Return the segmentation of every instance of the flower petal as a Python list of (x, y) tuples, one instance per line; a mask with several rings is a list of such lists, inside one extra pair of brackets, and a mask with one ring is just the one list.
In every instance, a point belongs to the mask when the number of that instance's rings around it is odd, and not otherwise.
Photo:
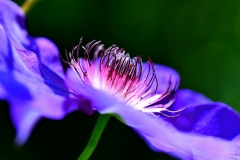
[(176, 97), (175, 101), (171, 107), (172, 108), (175, 110), (182, 109), (180, 108), (187, 107), (189, 105), (194, 105), (208, 103), (214, 102), (213, 101), (203, 95), (203, 94), (196, 92), (193, 91), (188, 89), (180, 89), (178, 90), (177, 90), (175, 95)]
[(45, 117), (53, 119), (59, 119), (63, 118), (66, 113), (64, 103), (64, 98), (59, 96), (54, 95), (51, 90), (44, 85), (38, 81), (33, 78), (20, 73), (15, 72), (4, 72), (0, 71), (0, 80), (1, 88), (5, 93), (5, 97), (1, 96), (0, 98), (8, 100), (10, 107), (11, 114), (11, 118), (17, 133), (16, 141), (19, 145), (24, 144), (31, 132), (34, 126), (40, 117)]
[[(180, 113), (180, 116), (173, 118), (165, 118), (165, 120), (175, 126), (179, 130), (186, 132), (191, 132), (204, 135), (216, 136), (217, 137), (229, 140), (231, 140), (240, 133), (240, 118), (238, 113), (228, 106), (222, 103), (214, 103), (203, 95), (199, 93), (189, 90), (181, 90), (177, 91), (177, 96), (176, 100), (171, 108), (173, 110), (177, 110), (181, 108), (188, 107)], [(228, 127), (233, 126), (235, 127)]]
[(168, 78), (169, 76), (170, 74), (171, 76), (173, 79), (173, 80), (180, 81), (180, 77), (177, 71), (172, 68), (169, 67), (164, 65), (155, 64), (156, 68), (156, 72), (157, 72), (158, 79), (164, 78)]
[[(18, 53), (16, 49), (10, 42), (7, 34), (5, 30), (0, 23), (0, 30), (1, 38), (0, 40), (1, 44), (0, 53), (0, 68), (3, 72), (4, 69), (7, 73), (8, 71), (10, 72), (13, 70), (17, 70), (21, 72), (26, 74), (30, 74), (29, 70), (22, 61), (19, 54)], [(31, 61), (32, 62), (27, 62), (29, 63), (33, 62)]]
[(13, 2), (9, 0), (0, 0), (0, 14), (1, 24), (6, 31), (11, 41), (16, 45), (20, 47), (25, 48), (29, 50), (32, 50), (34, 47), (26, 30), (24, 29), (26, 28), (25, 23), (25, 16), (22, 10), (18, 5)]
[[(79, 110), (90, 115), (93, 113), (88, 101), (80, 97), (74, 98), (70, 97), (70, 93), (63, 79), (45, 65), (41, 63), (35, 53), (16, 47), (11, 47), (6, 55), (13, 54), (14, 64), (14, 69), (9, 71), (4, 70), (0, 68), (0, 81), (1, 93), (0, 98), (7, 99), (10, 105), (12, 120), (15, 126), (17, 132), (16, 143), (22, 144), (26, 141), (33, 127), (40, 117), (43, 117), (53, 119), (61, 119), (67, 114), (75, 110)], [(30, 124), (29, 120), (32, 120)]]
[[(206, 121), (206, 119), (199, 119), (199, 124), (200, 128), (210, 122), (210, 127), (220, 128), (219, 133), (221, 134), (207, 135), (201, 131), (191, 132), (184, 132), (170, 122), (167, 121), (163, 118), (156, 118), (151, 115), (143, 113), (144, 112), (134, 110), (129, 106), (117, 100), (112, 96), (100, 91), (97, 91), (81, 82), (74, 77), (74, 73), (68, 70), (68, 85), (75, 90), (74, 91), (90, 100), (92, 105), (102, 114), (117, 114), (127, 125), (131, 127), (145, 139), (150, 147), (157, 151), (163, 151), (180, 158), (185, 159), (230, 159), (237, 155), (240, 155), (240, 151), (236, 149), (240, 147), (239, 138), (236, 139), (239, 133), (239, 127), (237, 126), (238, 129), (233, 129), (239, 121), (239, 115), (226, 105), (219, 103), (214, 103), (206, 104), (204, 109), (209, 108), (206, 112), (213, 110), (214, 114), (210, 112), (209, 117), (210, 121)], [(192, 115), (206, 115), (205, 112), (199, 112), (198, 108), (200, 109), (204, 107), (200, 105), (194, 105), (192, 111), (185, 114), (181, 114), (180, 116), (187, 117)], [(230, 132), (231, 140), (223, 136), (230, 128)], [(218, 112), (218, 108), (223, 111)], [(228, 119), (233, 118), (233, 121)]]
[(22, 105), (26, 105), (41, 113), (43, 116), (51, 118), (56, 119), (62, 118), (65, 114), (65, 112), (63, 108), (64, 97), (59, 96), (54, 94), (54, 93), (48, 86), (43, 83), (39, 82), (39, 79), (35, 79), (34, 77), (30, 77), (15, 71), (11, 73), (7, 73), (3, 72), (0, 71), (0, 82), (2, 86), (7, 94), (7, 99), (11, 105), (15, 106), (16, 105), (20, 106)]
[(93, 113), (93, 112), (89, 106), (89, 102), (84, 99), (78, 98), (70, 98), (61, 96), (56, 94), (46, 85), (33, 77), (26, 76), (22, 74), (15, 71), (11, 73), (13, 74), (2, 72), (0, 70), (0, 82), (1, 86), (6, 93), (4, 99), (7, 99), (9, 103), (11, 112), (11, 118), (13, 122), (17, 132), (16, 142), (20, 145), (24, 143), (27, 139), (31, 132), (34, 126), (41, 117), (49, 118), (58, 120), (64, 118), (65, 115), (73, 111), (78, 110), (82, 111), (90, 115)]
[[(7, 39), (5, 32), (0, 24), (0, 30), (2, 35), (1, 41), (5, 46), (9, 46), (7, 49), (3, 48), (1, 50), (0, 57), (7, 60), (10, 55), (11, 61), (6, 65), (3, 63), (1, 63), (0, 68), (0, 98), (9, 101), (10, 107), (12, 117), (11, 117), (17, 131), (17, 143), (21, 144), (25, 142), (29, 135), (31, 130), (37, 121), (40, 117), (44, 117), (54, 119), (61, 119), (68, 113), (72, 111), (78, 107), (76, 103), (66, 103), (71, 100), (69, 96), (69, 92), (64, 80), (46, 66), (40, 62), (38, 58), (35, 53), (21, 49), (12, 46)], [(5, 66), (9, 66), (10, 63), (13, 67), (3, 67)]]
[(38, 47), (38, 51), (40, 58), (41, 62), (47, 66), (53, 71), (62, 77), (63, 77), (63, 70), (60, 59), (59, 52), (57, 47), (54, 43), (47, 39), (42, 37), (38, 38), (33, 39)]
[(21, 145), (25, 143), (31, 132), (34, 126), (41, 117), (49, 118), (58, 120), (63, 118), (67, 114), (75, 110), (79, 110), (89, 115), (93, 114), (93, 111), (88, 101), (81, 97), (73, 98), (61, 96), (54, 93), (52, 89), (48, 87), (45, 83), (40, 81), (34, 77), (27, 76), (23, 74), (16, 71), (10, 72), (4, 72), (0, 71), (0, 81), (1, 87), (6, 92), (4, 99), (7, 99), (10, 105), (11, 118), (16, 129), (17, 134), (16, 139), (17, 144)]
[(24, 65), (24, 67), (20, 68), (21, 69), (17, 68), (15, 69), (17, 70), (23, 74), (31, 76), (36, 78), (40, 81), (38, 82), (44, 83), (50, 87), (55, 93), (63, 96), (67, 96), (69, 95), (69, 91), (68, 88), (65, 83), (64, 79), (62, 78), (50, 69), (45, 65), (41, 63), (35, 53), (16, 47), (14, 49), (13, 47), (13, 52), (17, 52), (16, 57), (19, 56), (21, 60), (21, 61)]
[(15, 143), (19, 145), (23, 145), (27, 140), (31, 133), (31, 132), (38, 121), (41, 117), (41, 114), (35, 110), (30, 110), (32, 109), (26, 106), (21, 106), (17, 105), (15, 106), (10, 107), (10, 114), (12, 118), (12, 121), (15, 127), (16, 131)]
[(63, 77), (63, 70), (62, 68), (60, 59), (58, 49), (54, 43), (47, 39), (42, 37), (38, 38), (31, 37), (28, 33), (26, 29), (25, 22), (25, 17), (24, 13), (20, 7), (13, 2), (8, 0), (0, 0), (0, 18), (1, 20), (0, 24), (2, 25), (6, 32), (12, 44), (19, 47), (19, 48), (34, 52), (41, 59), (42, 63), (46, 65), (51, 69)]
[(156, 74), (158, 81), (159, 86), (158, 87), (158, 92), (164, 92), (168, 86), (169, 84), (170, 79), (172, 84), (173, 88), (176, 84), (176, 88), (174, 89), (177, 89), (180, 83), (180, 77), (178, 73), (173, 69), (169, 67), (162, 65), (155, 64), (156, 68)]
[(8, 101), (10, 105), (11, 117), (17, 132), (16, 142), (22, 144), (26, 141), (34, 126), (41, 117), (44, 117), (54, 119), (62, 119), (67, 114), (75, 110), (79, 110), (85, 112), (90, 115), (93, 113), (91, 106), (89, 106), (89, 102), (81, 97), (72, 97), (63, 77), (63, 69), (62, 69), (57, 47), (49, 40), (45, 38), (34, 38), (28, 35), (25, 25), (25, 16), (21, 8), (11, 1), (7, 0), (0, 0), (0, 44), (1, 42), (0, 51), (0, 98)]
[(14, 68), (13, 67), (13, 63), (12, 65), (13, 59), (10, 49), (11, 51), (11, 47), (7, 37), (7, 35), (3, 27), (0, 24), (0, 43), (1, 41), (0, 50), (0, 65), (1, 69), (5, 69), (5, 70)]

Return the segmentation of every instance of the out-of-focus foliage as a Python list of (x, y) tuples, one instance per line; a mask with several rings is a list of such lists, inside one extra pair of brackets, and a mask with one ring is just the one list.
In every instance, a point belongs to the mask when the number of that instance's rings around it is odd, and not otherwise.
[[(107, 0), (103, 1), (91, 0), (50, 0), (52, 1), (42, 0), (27, 14), (29, 32), (35, 36), (44, 36), (51, 39), (58, 45), (60, 51), (64, 56), (64, 48), (69, 50), (77, 43), (82, 36), (85, 43), (94, 39), (102, 41), (107, 47), (113, 43), (125, 48), (132, 56), (141, 55), (145, 61), (148, 56), (156, 63), (168, 65), (178, 71), (181, 76), (181, 88), (188, 88), (202, 93), (215, 101), (221, 101), (226, 103), (233, 107), (240, 112), (240, 69), (239, 65), (240, 57), (240, 1), (234, 0), (230, 1), (184, 0), (179, 1), (175, 0), (153, 0), (145, 1), (133, 0), (125, 1)], [(41, 158), (58, 159), (69, 156), (69, 159), (76, 159), (85, 146), (90, 135), (93, 127), (96, 116), (89, 118), (79, 113), (70, 114), (64, 121), (44, 121), (40, 123), (32, 137), (26, 145), (19, 151), (14, 150), (19, 157)], [(135, 133), (125, 126), (116, 121), (111, 121), (103, 135), (98, 148), (93, 154), (92, 159), (118, 159), (118, 157), (128, 159), (133, 153), (138, 157), (148, 159), (159, 159), (165, 155), (153, 153)], [(4, 145), (12, 141), (14, 132), (9, 128), (7, 110), (7, 106), (5, 109), (1, 109), (1, 123), (3, 132), (1, 132), (0, 137)], [(4, 154), (0, 154), (0, 160), (2, 155), (9, 157), (12, 154)], [(13, 148), (9, 147), (6, 151), (13, 152)], [(22, 4), (22, 0), (16, 0), (17, 4)], [(52, 157), (47, 157), (48, 152)], [(2, 142), (0, 147), (3, 147)]]

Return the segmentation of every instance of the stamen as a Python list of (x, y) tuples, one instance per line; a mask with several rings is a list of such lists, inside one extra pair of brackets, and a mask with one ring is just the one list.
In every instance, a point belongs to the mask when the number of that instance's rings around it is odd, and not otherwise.
[[(170, 117), (178, 116), (178, 114), (173, 116), (165, 114), (164, 112), (173, 113), (178, 113), (185, 109), (185, 108), (180, 109), (176, 111), (167, 110), (174, 102), (176, 98), (172, 98), (168, 103), (164, 104), (153, 105), (160, 101), (168, 96), (173, 93), (177, 86), (177, 82), (173, 85), (170, 74), (168, 85), (164, 92), (160, 94), (157, 92), (159, 84), (156, 74), (156, 67), (150, 58), (148, 59), (146, 65), (148, 66), (143, 66), (141, 57), (139, 56), (135, 57), (131, 59), (129, 54), (125, 53), (124, 49), (118, 47), (115, 45), (113, 45), (104, 51), (103, 46), (99, 41), (93, 41), (87, 44), (85, 47), (81, 46), (82, 38), (81, 38), (78, 45), (73, 48), (69, 55), (66, 50), (66, 55), (67, 59), (63, 61), (71, 67), (77, 74), (81, 79), (84, 82), (88, 85), (96, 89), (105, 91), (110, 94), (123, 101), (137, 110), (141, 110), (142, 112), (149, 113), (155, 116), (160, 113), (165, 116)], [(83, 51), (84, 49), (83, 58), (79, 58), (79, 52), (82, 47)], [(90, 60), (90, 56), (91, 52), (93, 56), (93, 60)], [(95, 48), (95, 51), (92, 50)]]

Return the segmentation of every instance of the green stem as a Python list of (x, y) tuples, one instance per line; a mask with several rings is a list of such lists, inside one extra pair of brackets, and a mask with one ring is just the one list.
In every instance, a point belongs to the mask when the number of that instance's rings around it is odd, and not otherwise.
[(21, 7), (22, 9), (25, 13), (26, 15), (30, 10), (39, 0), (25, 0), (25, 1), (22, 5)]
[(87, 146), (86, 147), (82, 153), (79, 157), (78, 160), (88, 160), (91, 155), (96, 147), (103, 131), (107, 123), (111, 116), (109, 115), (102, 115), (100, 113), (96, 124), (89, 141), (88, 142)]

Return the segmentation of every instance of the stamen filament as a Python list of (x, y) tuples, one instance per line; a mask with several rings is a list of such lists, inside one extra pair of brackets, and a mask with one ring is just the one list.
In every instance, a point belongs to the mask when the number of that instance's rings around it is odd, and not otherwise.
[[(129, 54), (125, 53), (124, 49), (118, 47), (114, 45), (106, 49), (104, 49), (102, 44), (100, 44), (100, 41), (93, 41), (87, 44), (85, 47), (81, 46), (82, 39), (80, 39), (78, 46), (74, 47), (72, 51), (69, 55), (70, 62), (70, 66), (75, 70), (80, 77), (82, 81), (91, 87), (95, 89), (104, 91), (124, 102), (131, 107), (137, 110), (147, 113), (160, 113), (164, 111), (171, 113), (170, 110), (165, 109), (172, 105), (175, 99), (173, 98), (165, 104), (161, 104), (155, 105), (154, 104), (162, 100), (172, 94), (175, 90), (177, 86), (177, 81), (174, 86), (174, 83), (171, 78), (171, 75), (169, 75), (169, 80), (168, 84), (166, 88), (162, 93), (158, 93), (159, 81), (157, 77), (156, 67), (150, 58), (148, 59), (146, 64), (143, 66), (141, 57), (139, 56), (131, 58)], [(79, 59), (79, 50), (81, 48), (84, 50), (83, 57)], [(92, 56), (93, 56), (93, 60), (90, 60)]]

